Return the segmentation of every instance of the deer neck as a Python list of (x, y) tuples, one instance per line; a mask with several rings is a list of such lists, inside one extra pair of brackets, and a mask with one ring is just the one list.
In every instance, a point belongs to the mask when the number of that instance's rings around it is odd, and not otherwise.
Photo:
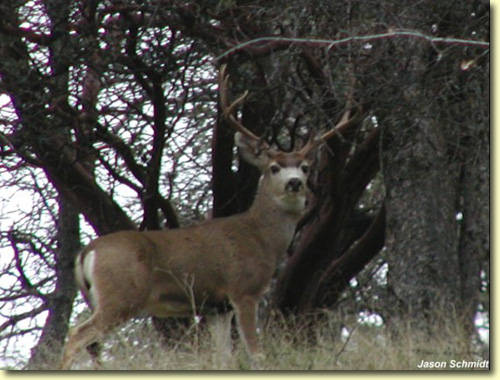
[(297, 223), (302, 216), (302, 212), (287, 210), (268, 193), (264, 191), (258, 191), (255, 198), (254, 202), (248, 211), (247, 216), (256, 227), (263, 240), (265, 239), (267, 244), (275, 250), (278, 255), (285, 253), (293, 237)]

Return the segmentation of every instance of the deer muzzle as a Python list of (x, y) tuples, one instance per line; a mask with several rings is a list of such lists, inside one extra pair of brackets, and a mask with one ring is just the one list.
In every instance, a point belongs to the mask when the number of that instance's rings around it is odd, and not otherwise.
[(285, 187), (285, 191), (296, 193), (302, 190), (303, 185), (302, 181), (298, 178), (293, 178), (289, 180)]

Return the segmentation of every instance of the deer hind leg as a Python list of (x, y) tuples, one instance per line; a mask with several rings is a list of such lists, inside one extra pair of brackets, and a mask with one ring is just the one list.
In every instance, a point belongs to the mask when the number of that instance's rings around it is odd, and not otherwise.
[(90, 318), (79, 325), (70, 330), (67, 343), (64, 348), (60, 369), (69, 370), (77, 354), (85, 347), (93, 359), (94, 364), (100, 366), (100, 362), (98, 358), (100, 347), (99, 343), (106, 334), (119, 325), (136, 315), (140, 308), (136, 307), (110, 303), (101, 308), (97, 308)]
[(89, 354), (91, 357), (94, 365), (94, 369), (99, 369), (102, 367), (102, 363), (100, 359), (100, 355), (102, 350), (102, 347), (100, 342), (97, 341), (87, 345), (86, 349)]
[(70, 330), (68, 340), (64, 348), (62, 359), (60, 366), (60, 370), (69, 370), (77, 354), (84, 348), (96, 343), (104, 333), (104, 329), (99, 322), (99, 315), (93, 314), (89, 319)]

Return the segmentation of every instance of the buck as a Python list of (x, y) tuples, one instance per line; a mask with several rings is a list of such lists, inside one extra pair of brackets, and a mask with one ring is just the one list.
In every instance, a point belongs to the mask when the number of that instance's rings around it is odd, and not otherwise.
[(89, 348), (113, 328), (143, 312), (159, 317), (190, 316), (195, 308), (198, 313), (206, 306), (218, 304), (227, 299), (234, 309), (240, 337), (250, 357), (260, 355), (256, 332), (257, 307), (259, 301), (269, 284), (280, 258), (285, 252), (293, 237), (297, 223), (305, 211), (308, 194), (307, 179), (311, 163), (311, 155), (318, 146), (348, 124), (347, 112), (334, 129), (308, 142), (302, 149), (290, 152), (277, 151), (243, 126), (233, 112), (247, 97), (248, 91), (230, 104), (227, 90), (229, 77), (222, 66), (219, 76), (220, 101), (223, 114), (229, 125), (236, 129), (235, 142), (243, 159), (260, 169), (261, 176), (253, 204), (248, 211), (237, 215), (211, 220), (198, 225), (169, 231), (122, 231), (99, 237), (82, 250), (76, 259), (75, 268), (76, 280), (92, 312), (89, 319), (70, 330), (60, 368), (69, 369), (77, 353), (85, 347)]

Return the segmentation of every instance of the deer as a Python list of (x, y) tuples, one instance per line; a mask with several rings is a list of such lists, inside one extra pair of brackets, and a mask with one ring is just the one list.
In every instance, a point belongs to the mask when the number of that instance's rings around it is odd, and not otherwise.
[(280, 260), (285, 254), (294, 235), (297, 223), (305, 213), (310, 190), (307, 183), (314, 153), (324, 142), (350, 124), (347, 110), (341, 121), (331, 130), (318, 137), (309, 140), (301, 149), (285, 152), (271, 146), (244, 126), (235, 112), (248, 95), (248, 90), (231, 103), (228, 94), (228, 76), (225, 64), (220, 69), (218, 78), (221, 109), (227, 124), (235, 130), (234, 141), (242, 158), (259, 169), (261, 174), (253, 203), (247, 211), (235, 215), (212, 219), (199, 224), (174, 230), (120, 231), (98, 237), (80, 251), (75, 260), (75, 280), (92, 312), (88, 319), (70, 330), (63, 352), (59, 369), (69, 370), (79, 351), (86, 347), (92, 355), (92, 347), (114, 328), (143, 313), (163, 318), (192, 316), (194, 307), (198, 313), (207, 306), (229, 301), (235, 314), (239, 335), (250, 358), (262, 358), (256, 333), (258, 304), (269, 285)]

